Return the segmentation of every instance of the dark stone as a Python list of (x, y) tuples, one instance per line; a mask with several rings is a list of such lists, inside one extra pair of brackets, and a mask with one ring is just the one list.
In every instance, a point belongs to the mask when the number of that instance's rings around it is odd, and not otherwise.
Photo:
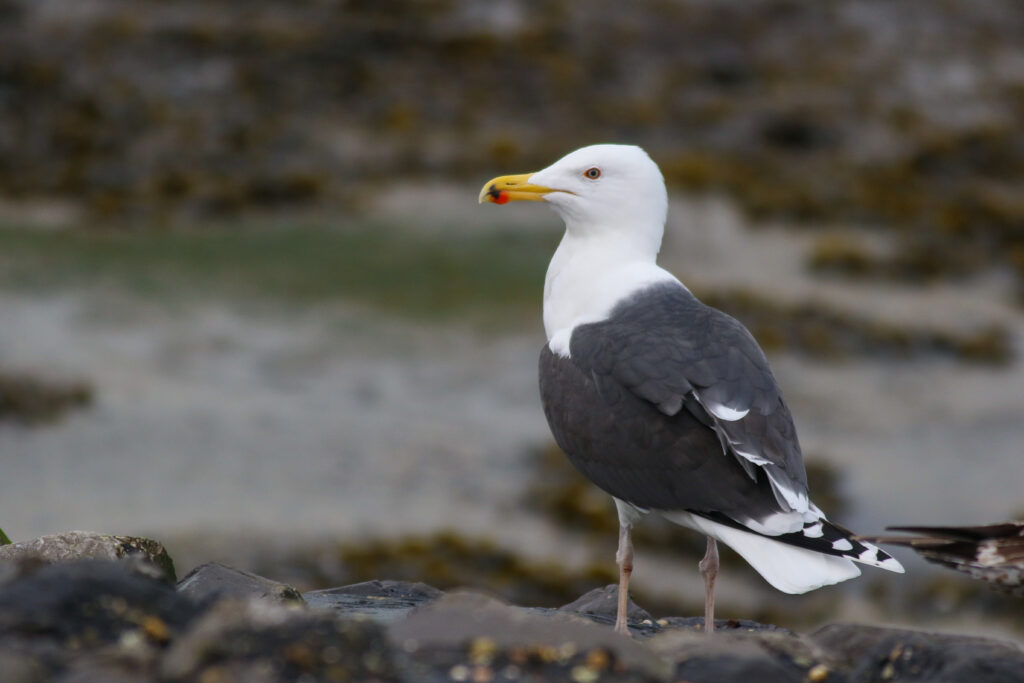
[(301, 605), (305, 604), (303, 597), (294, 587), (215, 562), (211, 562), (196, 567), (177, 584), (178, 593), (197, 601), (207, 601), (222, 598), (256, 598)]
[(122, 663), (134, 673), (152, 666), (160, 650), (198, 615), (198, 607), (180, 597), (166, 582), (134, 573), (122, 562), (99, 560), (76, 560), (39, 566), (36, 571), (11, 579), (0, 586), (0, 641), (8, 653), (29, 653), (51, 672), (61, 671), (91, 654), (102, 652), (109, 665), (120, 671)]
[[(617, 614), (618, 598), (618, 584), (609, 584), (602, 588), (593, 589), (574, 601), (558, 608), (559, 611), (601, 617), (599, 621), (603, 622), (610, 618), (613, 625)], [(633, 623), (653, 625), (655, 621), (648, 612), (639, 606), (630, 598), (627, 603), (627, 621)]]
[(35, 557), (47, 562), (57, 562), (79, 559), (104, 559), (108, 560), (129, 559), (136, 563), (133, 568), (145, 573), (143, 562), (156, 567), (160, 575), (171, 583), (176, 577), (173, 562), (163, 546), (157, 541), (139, 537), (109, 535), (82, 531), (72, 531), (66, 533), (43, 536), (33, 540), (0, 546), (0, 562), (28, 557)]
[(834, 624), (823, 627), (810, 636), (811, 640), (832, 654), (840, 665), (848, 670), (850, 683), (869, 683), (889, 681), (912, 681), (924, 683), (957, 683), (965, 681), (984, 681), (988, 683), (1018, 683), (1024, 679), (1024, 650), (1010, 643), (986, 638), (845, 624)]
[(492, 673), (509, 665), (528, 669), (537, 676), (534, 680), (571, 680), (570, 673), (577, 667), (587, 667), (589, 661), (596, 673), (615, 674), (614, 680), (661, 680), (670, 673), (666, 663), (638, 642), (614, 633), (611, 629), (567, 613), (552, 610), (543, 613), (509, 605), (482, 594), (456, 591), (414, 610), (406, 619), (393, 623), (388, 630), (390, 640), (410, 658), (414, 680), (445, 680), (454, 666), (476, 667), (487, 666)]
[[(794, 632), (785, 628), (743, 619), (715, 619), (715, 632), (734, 632), (738, 633), (761, 632), (770, 632), (793, 636), (798, 635)], [(704, 632), (704, 617), (670, 617), (657, 620), (656, 624), (665, 629), (675, 629)]]
[[(617, 585), (610, 584), (602, 588), (594, 589), (571, 603), (562, 606), (556, 611), (575, 614), (594, 622), (613, 628), (615, 623), (617, 611)], [(631, 634), (639, 638), (647, 638), (663, 631), (662, 625), (655, 621), (647, 611), (640, 607), (630, 599), (627, 605), (627, 624)], [(539, 612), (548, 612), (537, 608), (530, 608)]]
[(5, 644), (0, 644), (0, 670), (4, 683), (34, 683), (45, 680), (47, 673), (47, 668), (39, 658), (28, 651), (7, 649), (11, 645)]
[(426, 584), (386, 580), (374, 580), (342, 587), (306, 592), (303, 596), (309, 606), (317, 609), (330, 610), (349, 616), (360, 614), (382, 623), (389, 623), (405, 617), (413, 608), (440, 598), (444, 593), (438, 589)]
[[(558, 611), (578, 614), (597, 623), (614, 626), (617, 609), (618, 584), (610, 584), (605, 587), (591, 590), (573, 602), (558, 608)], [(640, 638), (646, 638), (670, 629), (679, 629), (704, 632), (704, 617), (669, 617), (655, 620), (649, 613), (630, 599), (627, 606), (627, 619), (631, 634)], [(716, 631), (725, 632), (754, 632), (769, 631), (795, 635), (792, 631), (772, 625), (767, 625), (748, 620), (726, 619), (715, 620)]]
[(329, 614), (295, 609), (270, 602), (224, 600), (213, 605), (191, 630), (173, 643), (162, 663), (160, 671), (163, 680), (172, 681), (379, 681), (398, 681), (399, 677), (389, 644), (381, 627), (368, 621), (343, 620)]
[(118, 657), (104, 653), (93, 656), (85, 656), (74, 661), (73, 667), (59, 678), (59, 683), (144, 683), (150, 681), (156, 682), (153, 661), (147, 662), (143, 665), (129, 657)]
[(41, 557), (37, 555), (27, 553), (10, 559), (0, 561), (0, 586), (8, 582), (31, 574), (50, 563)]
[(815, 644), (798, 636), (780, 631), (733, 631), (717, 632), (710, 638), (701, 631), (685, 630), (672, 630), (656, 636), (648, 642), (651, 650), (674, 663), (674, 680), (685, 680), (691, 683), (717, 683), (726, 681), (796, 683), (811, 680), (826, 680), (830, 683), (840, 683), (845, 680), (828, 654)]
[(295, 608), (303, 602), (286, 597), (289, 587), (217, 564), (203, 565), (183, 580), (180, 591), (160, 578), (138, 573), (124, 560), (77, 560), (50, 563), (28, 552), (0, 565), (0, 680), (4, 683), (91, 683), (215, 681), (419, 681), (478, 680), (688, 682), (857, 683), (981, 681), (999, 683), (1024, 680), (1024, 650), (1014, 644), (991, 639), (907, 630), (835, 624), (807, 636), (755, 622), (719, 620), (714, 637), (704, 635), (702, 617), (651, 620), (647, 612), (632, 604), (633, 632), (646, 640), (625, 638), (613, 632), (616, 586), (598, 589), (559, 609), (515, 607), (480, 594), (460, 591), (445, 593), (425, 584), (378, 580), (307, 594), (316, 610)]

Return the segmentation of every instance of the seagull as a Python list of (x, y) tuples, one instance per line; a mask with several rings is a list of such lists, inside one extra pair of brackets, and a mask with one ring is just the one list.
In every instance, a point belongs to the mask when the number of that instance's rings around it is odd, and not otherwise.
[(992, 525), (952, 527), (925, 526), (887, 527), (887, 530), (912, 533), (916, 536), (881, 536), (871, 538), (873, 542), (911, 547), (927, 560), (965, 573), (973, 578), (982, 580), (1013, 595), (1024, 597), (1024, 521), (1011, 521)]
[(741, 322), (699, 301), (675, 276), (656, 265), (669, 204), (661, 171), (644, 150), (636, 146), (600, 144), (577, 149), (540, 172), (496, 177), (483, 185), (479, 202), (543, 201), (563, 219), (566, 231), (549, 264), (544, 285), (543, 318), (547, 339), (539, 359), (539, 386), (544, 412), (555, 439), (575, 467), (614, 499), (621, 528), (616, 558), (619, 574), (616, 632), (629, 636), (626, 614), (629, 581), (633, 568), (632, 527), (645, 515), (656, 514), (707, 536), (706, 553), (698, 565), (705, 584), (705, 632), (714, 631), (714, 587), (719, 565), (717, 541), (732, 547), (774, 587), (786, 593), (801, 593), (859, 576), (855, 561), (902, 573), (904, 568), (888, 554), (828, 520), (809, 499), (806, 475), (793, 420), (761, 348)]

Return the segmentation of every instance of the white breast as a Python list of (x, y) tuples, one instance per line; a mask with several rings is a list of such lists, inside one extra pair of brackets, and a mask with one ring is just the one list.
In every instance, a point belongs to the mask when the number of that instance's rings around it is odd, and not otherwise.
[(573, 239), (567, 234), (556, 251), (547, 271), (544, 295), (544, 324), (551, 352), (566, 358), (570, 355), (569, 342), (573, 329), (578, 325), (606, 319), (617, 304), (637, 291), (660, 282), (674, 282), (682, 286), (676, 278), (655, 264), (656, 254), (637, 252), (628, 245), (609, 244), (608, 240), (585, 240)]

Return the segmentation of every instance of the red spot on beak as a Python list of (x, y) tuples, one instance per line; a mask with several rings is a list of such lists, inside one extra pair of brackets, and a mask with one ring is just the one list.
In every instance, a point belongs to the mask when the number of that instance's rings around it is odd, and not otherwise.
[(499, 191), (494, 201), (499, 205), (503, 205), (509, 201), (509, 194), (505, 191)]

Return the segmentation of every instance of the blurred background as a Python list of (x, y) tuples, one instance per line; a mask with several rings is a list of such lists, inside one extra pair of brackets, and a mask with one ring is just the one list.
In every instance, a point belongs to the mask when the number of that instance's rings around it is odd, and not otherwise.
[[(891, 524), (977, 524), (1024, 517), (1024, 7), (1012, 0), (795, 1), (791, 0), (641, 0), (630, 2), (552, 0), (0, 0), (0, 525), (15, 541), (75, 528), (151, 536), (166, 543), (182, 574), (199, 562), (216, 559), (309, 589), (383, 577), (479, 587), (527, 604), (560, 605), (615, 578), (616, 521), (612, 502), (573, 472), (551, 442), (535, 388), (543, 275), (562, 226), (543, 206), (477, 206), (477, 190), (493, 175), (537, 170), (577, 147), (596, 142), (640, 143), (662, 167), (673, 195), (662, 261), (703, 299), (745, 321), (768, 352), (800, 430), (815, 499), (834, 520), (867, 534)], [(896, 550), (910, 576), (866, 570), (861, 580), (796, 598), (776, 593), (730, 553), (719, 581), (719, 613), (804, 629), (834, 618), (1024, 637), (1020, 605)], [(700, 613), (702, 538), (651, 523), (638, 538), (634, 597), (656, 616)]]

